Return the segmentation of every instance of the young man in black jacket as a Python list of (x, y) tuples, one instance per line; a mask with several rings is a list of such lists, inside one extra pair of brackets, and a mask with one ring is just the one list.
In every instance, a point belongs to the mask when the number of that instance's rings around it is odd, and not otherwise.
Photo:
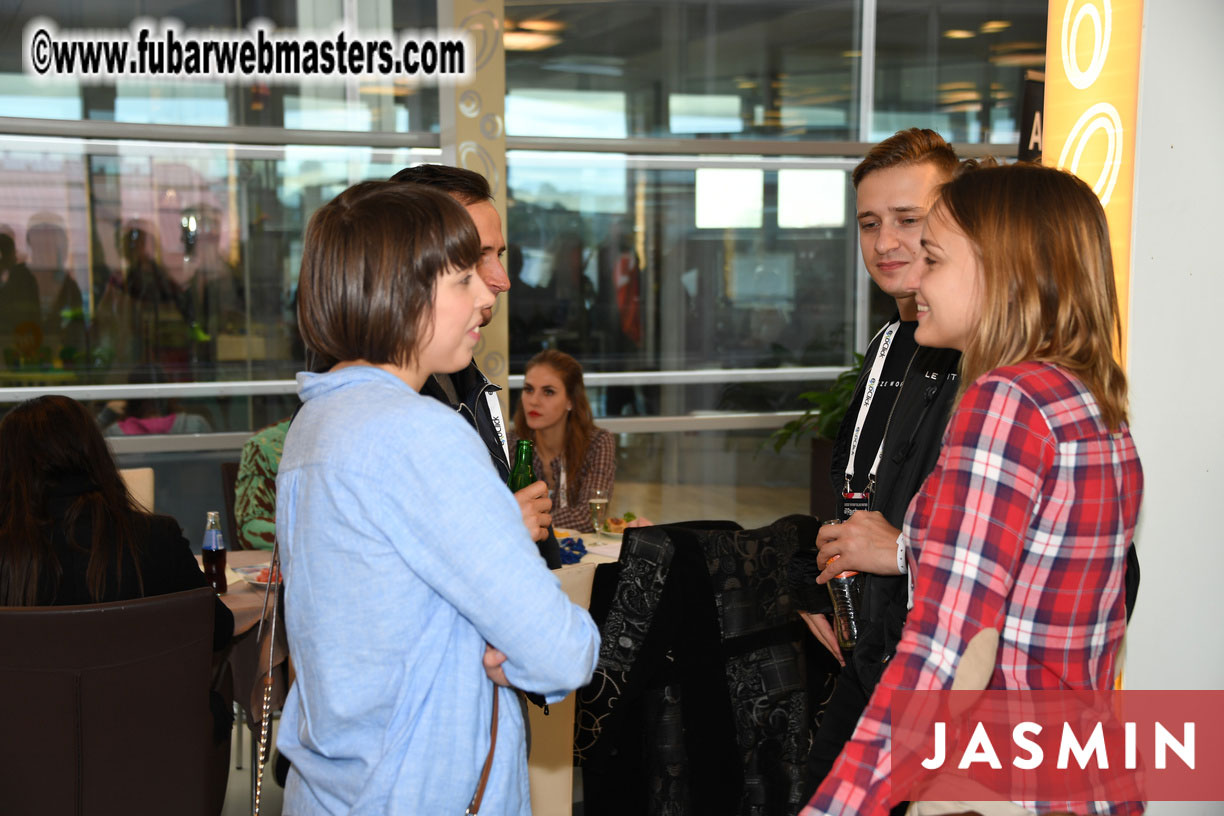
[[(445, 192), (465, 207), (474, 222), (481, 241), (482, 254), (476, 273), (495, 296), (509, 290), (511, 284), (502, 262), (506, 247), (500, 216), (492, 202), (492, 193), (486, 178), (472, 171), (440, 164), (427, 164), (403, 169), (392, 177), (392, 181), (426, 185)], [(421, 392), (453, 407), (477, 430), (489, 451), (491, 458), (503, 481), (508, 479), (510, 467), (506, 425), (497, 395), (500, 388), (489, 381), (473, 360), (465, 370), (452, 374), (435, 374), (427, 380)], [(559, 546), (551, 529), (551, 504), (545, 483), (541, 480), (515, 493), (525, 524), (550, 568), (560, 567)], [(492, 307), (482, 314), (482, 328), (492, 320)]]
[[(873, 281), (896, 301), (897, 312), (869, 345), (855, 395), (834, 443), (831, 476), (838, 499), (838, 523), (823, 526), (818, 538), (824, 580), (845, 571), (857, 571), (862, 590), (857, 643), (849, 655), (842, 654), (827, 614), (802, 613), (806, 624), (843, 666), (813, 744), (809, 760), (809, 792), (814, 792), (848, 741), (885, 666), (895, 652), (907, 612), (908, 590), (904, 552), (898, 541), (906, 509), (936, 461), (957, 386), (958, 351), (919, 347), (914, 340), (918, 309), (914, 293), (903, 286), (904, 275), (924, 258), (919, 241), (925, 218), (939, 187), (959, 170), (956, 154), (936, 132), (916, 128), (900, 132), (875, 146), (853, 172), (862, 256)], [(834, 565), (825, 560), (838, 555)]]

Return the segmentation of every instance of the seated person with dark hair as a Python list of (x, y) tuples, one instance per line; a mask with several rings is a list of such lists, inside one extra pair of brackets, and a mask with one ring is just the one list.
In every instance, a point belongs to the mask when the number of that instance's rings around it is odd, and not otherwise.
[[(178, 523), (172, 517), (145, 512), (130, 495), (94, 418), (82, 404), (65, 396), (42, 396), (19, 404), (0, 421), (0, 606), (62, 606), (129, 600), (209, 586)], [(226, 765), (232, 712), (229, 704), (213, 691), (214, 740), (219, 766)], [(234, 624), (231, 612), (219, 599), (215, 599), (214, 651), (219, 659), (231, 642)], [(223, 787), (224, 773), (216, 770), (217, 784)]]

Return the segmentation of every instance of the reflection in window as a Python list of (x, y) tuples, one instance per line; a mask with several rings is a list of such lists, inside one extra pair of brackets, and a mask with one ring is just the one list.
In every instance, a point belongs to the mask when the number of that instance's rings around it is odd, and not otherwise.
[(507, 94), (505, 101), (507, 132), (522, 136), (586, 137), (599, 138), (624, 138), (626, 134), (625, 94), (616, 92), (533, 89), (513, 90)]
[(316, 2), (266, 2), (262, 0), (235, 0), (219, 3), (167, 0), (134, 4), (125, 0), (92, 0), (87, 3), (7, 3), (3, 18), (8, 48), (0, 49), (0, 100), (8, 116), (201, 126), (252, 126), (374, 132), (437, 132), (439, 125), (437, 86), (409, 85), (400, 79), (364, 77), (345, 87), (306, 78), (284, 83), (243, 82), (236, 79), (218, 83), (122, 80), (114, 84), (78, 84), (71, 80), (46, 83), (22, 73), (20, 33), (33, 18), (48, 15), (64, 30), (127, 30), (138, 16), (177, 19), (188, 30), (239, 30), (257, 18), (266, 19), (279, 30), (333, 35), (341, 26), (364, 32), (437, 29), (437, 0), (320, 0)]
[(72, 79), (34, 84), (25, 76), (19, 73), (0, 73), (0, 109), (4, 110), (6, 116), (26, 116), (34, 118), (77, 120), (81, 115), (80, 86)]
[[(7, 385), (158, 383), (289, 378), (304, 365), (304, 351), (295, 327), (296, 284), (303, 228), (313, 211), (350, 184), (368, 178), (386, 178), (404, 166), (439, 158), (436, 150), (375, 150), (368, 148), (209, 146), (139, 142), (94, 145), (80, 140), (0, 138), (0, 383)], [(251, 428), (245, 400), (218, 399), (206, 412), (214, 429)]]
[(870, 139), (881, 140), (898, 130), (915, 126), (935, 129), (950, 141), (1016, 145), (1025, 70), (1044, 68), (1047, 3), (1030, 0), (976, 6), (948, 1), (918, 5), (902, 0), (879, 0), (877, 8), (875, 100)]
[(736, 95), (727, 95), (671, 94), (669, 98), (669, 130), (675, 134), (735, 133), (743, 130), (743, 123), (741, 119), (741, 99)]
[[(513, 136), (671, 137), (675, 135), (716, 135), (749, 139), (849, 139), (855, 131), (858, 60), (849, 54), (858, 47), (855, 3), (813, 3), (806, 0), (756, 0), (750, 3), (715, 0), (699, 3), (665, 0), (658, 2), (515, 4), (507, 7), (507, 132)], [(539, 100), (546, 90), (575, 101), (610, 93), (618, 100), (615, 108), (572, 107), (567, 113), (537, 106), (529, 116), (516, 109), (515, 97), (526, 93)], [(547, 23), (547, 46), (536, 50), (516, 50), (517, 26), (533, 25), (539, 34), (541, 21)], [(619, 122), (603, 118), (619, 112)]]
[(837, 170), (817, 169), (813, 170), (783, 169), (778, 172), (778, 227), (786, 228), (844, 227), (846, 207), (845, 172)]
[(215, 82), (187, 82), (168, 85), (158, 85), (127, 80), (117, 82), (115, 86), (114, 112), (116, 121), (135, 123), (168, 123), (199, 126), (225, 126), (229, 124), (229, 100), (225, 84)]
[(763, 216), (764, 176), (762, 170), (731, 168), (698, 168), (696, 172), (696, 226), (700, 229), (735, 228), (761, 228)]
[(627, 164), (624, 154), (523, 152), (514, 154), (526, 160), (516, 164), (513, 174), (512, 193), (516, 201), (538, 206), (605, 213), (624, 213), (628, 205)]
[[(852, 355), (856, 242), (844, 219), (848, 163), (811, 162), (812, 168), (704, 167), (697, 157), (595, 156), (574, 153), (511, 151), (508, 162), (509, 179), (507, 271), (513, 286), (506, 296), (512, 373), (521, 372), (527, 359), (542, 348), (556, 347), (578, 357), (588, 372), (820, 365), (846, 365)], [(687, 412), (694, 410), (770, 410), (790, 407), (801, 384), (715, 384), (689, 387), (609, 386), (601, 399), (607, 415)], [(820, 214), (821, 226), (781, 230), (773, 215), (781, 210), (782, 174), (792, 172), (808, 186), (802, 195), (787, 193), (790, 205)], [(752, 199), (750, 226), (708, 228), (702, 202), (734, 203)], [(608, 206), (615, 196), (583, 196), (592, 181), (580, 175), (583, 167), (605, 173), (603, 184), (623, 192), (620, 208)], [(536, 180), (550, 181), (545, 195)], [(742, 184), (729, 189), (727, 178)]]

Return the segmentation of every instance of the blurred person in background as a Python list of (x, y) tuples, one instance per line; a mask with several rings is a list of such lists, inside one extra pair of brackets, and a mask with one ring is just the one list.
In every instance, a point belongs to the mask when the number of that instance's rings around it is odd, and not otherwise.
[(589, 500), (598, 488), (610, 499), (614, 487), (616, 467), (616, 444), (613, 434), (595, 426), (584, 386), (582, 366), (571, 355), (552, 349), (540, 352), (527, 362), (522, 393), (515, 412), (511, 444), (516, 444), (518, 439), (530, 439), (534, 444), (534, 467), (536, 475), (545, 481), (553, 498), (553, 520), (557, 526), (585, 532), (594, 532)]
[(43, 311), (43, 345), (49, 349), (51, 363), (67, 368), (75, 367), (87, 352), (87, 337), (82, 292), (70, 269), (68, 235), (62, 218), (52, 213), (40, 212), (31, 218), (27, 228), (26, 241), (29, 251), (28, 264), (40, 288), (40, 300)]
[(112, 271), (99, 300), (94, 322), (97, 365), (110, 368), (121, 377), (125, 368), (142, 364), (155, 364), (162, 367), (170, 379), (178, 379), (187, 372), (196, 324), (189, 297), (171, 278), (163, 262), (160, 238), (152, 224), (142, 219), (131, 219), (122, 226), (118, 241), (121, 258), (121, 268)]
[[(159, 434), (176, 434), (209, 433), (213, 430), (211, 425), (203, 416), (185, 411), (179, 405), (177, 400), (160, 397), (140, 397), (130, 399), (108, 401), (98, 416), (98, 421), (107, 437)], [(135, 384), (156, 384), (166, 382), (165, 374), (156, 365), (144, 365), (134, 368), (127, 380)]]
[(210, 204), (201, 203), (184, 209), (180, 217), (180, 237), (183, 247), (183, 281), (180, 287), (184, 292), (184, 309), (190, 319), (190, 361), (198, 376), (212, 376), (217, 362), (218, 337), (224, 333), (237, 334), (245, 329), (242, 281), (225, 256), (221, 244), (222, 212)]
[(38, 339), (34, 345), (35, 349), (42, 343), (41, 314), (38, 284), (28, 267), (18, 259), (14, 237), (7, 226), (0, 225), (0, 361), (10, 368), (16, 368), (26, 363), (18, 349), (17, 339), (20, 335), (37, 334)]
[(234, 511), (237, 534), (247, 548), (271, 550), (275, 545), (276, 479), (291, 418), (291, 416), (260, 430), (243, 444), (235, 486), (235, 498)]

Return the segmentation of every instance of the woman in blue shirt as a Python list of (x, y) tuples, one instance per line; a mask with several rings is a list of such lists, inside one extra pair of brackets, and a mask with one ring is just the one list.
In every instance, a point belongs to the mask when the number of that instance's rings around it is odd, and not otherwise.
[(297, 375), (303, 407), (289, 429), (277, 482), (277, 538), (284, 551), (287, 628), (298, 677), (286, 703), (277, 746), (292, 761), (284, 808), (298, 816), (314, 814), (461, 813), (472, 798), (489, 751), (494, 695), (498, 695), (496, 744), (483, 802), (486, 813), (530, 814), (522, 712), (504, 685), (542, 694), (553, 702), (589, 680), (597, 658), (599, 635), (586, 611), (570, 603), (532, 544), (513, 494), (498, 480), (484, 445), (471, 427), (443, 404), (418, 393), (428, 375), (464, 369), (479, 338), (481, 312), (493, 297), (473, 268), (481, 255), (479, 237), (463, 207), (443, 193), (399, 182), (366, 182), (350, 188), (317, 212), (307, 228), (299, 286), (299, 322), (308, 349), (334, 364), (326, 373)]

